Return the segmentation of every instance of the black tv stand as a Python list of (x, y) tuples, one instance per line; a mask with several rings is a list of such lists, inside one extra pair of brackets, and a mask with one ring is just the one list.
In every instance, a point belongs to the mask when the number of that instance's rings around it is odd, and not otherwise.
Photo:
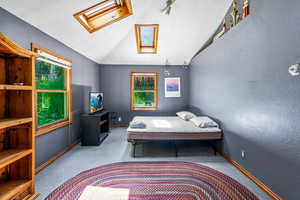
[[(103, 110), (99, 110), (101, 111), (91, 112), (87, 114), (90, 115), (95, 115), (100, 114), (107, 111)], [(85, 115), (85, 114), (84, 113), (84, 115)]]
[(81, 135), (81, 145), (84, 146), (99, 146), (108, 135), (109, 131), (109, 112), (104, 110), (103, 111), (92, 114), (85, 114), (81, 115), (81, 124), (82, 128)]

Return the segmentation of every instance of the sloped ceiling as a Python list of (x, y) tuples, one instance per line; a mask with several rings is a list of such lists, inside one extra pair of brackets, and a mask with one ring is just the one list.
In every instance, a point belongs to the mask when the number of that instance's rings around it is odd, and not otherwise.
[[(167, 59), (171, 65), (180, 65), (185, 62), (189, 63), (191, 59), (215, 31), (222, 20), (232, 1), (224, 0), (176, 0), (172, 8), (170, 16), (160, 13), (165, 4), (165, 0), (132, 0), (133, 10), (134, 14), (127, 18), (106, 27), (92, 34), (88, 33), (73, 17), (74, 14), (103, 0), (57, 0), (53, 1), (45, 0), (0, 0), (0, 6), (58, 40), (82, 54), (100, 64), (149, 64), (156, 65), (165, 64)], [(134, 24), (148, 24), (160, 24), (158, 47), (158, 54), (137, 54), (134, 29)]]

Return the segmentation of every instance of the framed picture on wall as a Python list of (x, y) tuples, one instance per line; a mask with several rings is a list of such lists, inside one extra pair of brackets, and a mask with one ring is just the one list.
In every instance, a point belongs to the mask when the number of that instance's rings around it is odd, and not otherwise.
[(165, 78), (165, 97), (169, 98), (170, 97), (181, 97), (180, 81), (180, 77), (172, 77), (168, 78)]

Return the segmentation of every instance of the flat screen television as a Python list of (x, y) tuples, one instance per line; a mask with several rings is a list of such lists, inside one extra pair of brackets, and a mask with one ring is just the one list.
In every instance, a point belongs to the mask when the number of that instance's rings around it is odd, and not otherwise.
[(103, 110), (103, 93), (97, 92), (90, 92), (89, 107), (90, 114), (91, 113), (95, 113), (99, 111)]

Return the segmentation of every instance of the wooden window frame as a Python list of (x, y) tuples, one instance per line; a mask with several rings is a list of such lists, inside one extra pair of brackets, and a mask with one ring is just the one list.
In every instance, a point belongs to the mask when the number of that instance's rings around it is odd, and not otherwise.
[[(72, 99), (72, 67), (68, 68), (66, 68), (66, 73), (65, 75), (66, 79), (65, 83), (66, 87), (66, 91), (60, 90), (42, 90), (36, 89), (35, 85), (35, 81), (34, 84), (35, 104), (35, 118), (37, 121), (37, 93), (40, 92), (51, 92), (53, 93), (62, 92), (67, 94), (67, 109), (68, 117), (65, 119), (57, 121), (47, 125), (43, 126), (40, 127), (36, 126), (36, 136), (42, 135), (57, 129), (71, 124), (73, 119), (73, 115), (72, 104), (73, 104)], [(64, 60), (68, 62), (72, 63), (72, 60), (62, 56), (49, 50), (42, 47), (36, 44), (32, 43), (31, 47), (32, 51), (36, 52), (39, 50), (48, 54)], [(34, 77), (35, 75), (35, 70), (34, 72)]]
[[(111, 0), (105, 0), (88, 8), (81, 11), (73, 15), (76, 20), (90, 33), (92, 33), (107, 26), (123, 19), (133, 14), (132, 3), (131, 5), (131, 0), (120, 0), (121, 4), (122, 5), (112, 5), (99, 10), (94, 12), (91, 14), (85, 14), (96, 8), (102, 4), (104, 4), (110, 1)], [(114, 15), (111, 16), (112, 20), (105, 22), (104, 23), (104, 20), (102, 25), (94, 26), (92, 23), (93, 21), (105, 16), (108, 15), (112, 14), (112, 12), (117, 12), (118, 16), (113, 17)]]
[[(158, 110), (158, 72), (152, 72), (136, 71), (132, 71), (134, 72), (130, 72), (130, 93), (131, 110), (133, 111), (137, 111), (141, 110), (144, 111), (154, 111)], [(149, 92), (154, 92), (154, 102), (155, 106), (153, 107), (134, 107), (134, 92), (137, 90), (134, 90), (134, 74), (136, 74), (137, 73), (150, 74), (154, 74), (154, 78), (155, 78), (154, 82), (155, 86), (154, 85), (154, 90), (149, 90)]]
[[(158, 40), (159, 29), (159, 25), (157, 24), (135, 24), (135, 30), (136, 40), (137, 50), (138, 54), (157, 54)], [(153, 41), (153, 45), (151, 46), (143, 46), (142, 44), (141, 27), (143, 27), (144, 26), (153, 26), (154, 28)], [(150, 49), (150, 51), (143, 51), (146, 49)]]

